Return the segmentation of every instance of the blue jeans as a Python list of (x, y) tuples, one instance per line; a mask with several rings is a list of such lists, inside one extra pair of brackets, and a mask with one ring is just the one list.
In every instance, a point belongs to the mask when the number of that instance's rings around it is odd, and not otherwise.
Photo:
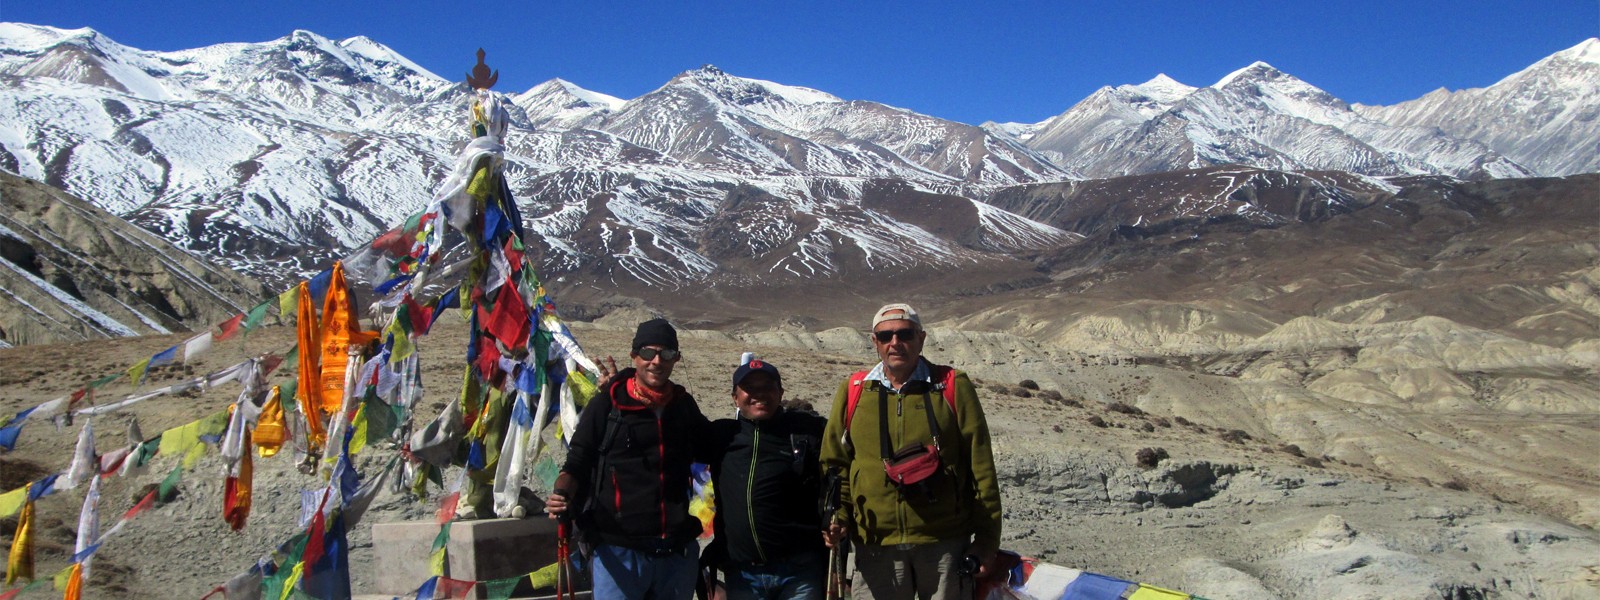
[(823, 597), (827, 572), (827, 556), (804, 552), (777, 562), (761, 565), (729, 565), (726, 569), (727, 582), (726, 587), (727, 600), (819, 600)]
[(672, 553), (659, 555), (614, 545), (596, 545), (593, 550), (593, 597), (597, 600), (689, 600), (694, 596), (698, 567), (698, 544), (691, 540)]

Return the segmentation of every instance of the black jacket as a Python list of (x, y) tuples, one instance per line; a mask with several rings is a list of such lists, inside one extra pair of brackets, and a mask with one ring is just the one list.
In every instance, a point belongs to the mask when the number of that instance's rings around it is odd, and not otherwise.
[(825, 553), (821, 535), (823, 523), (819, 513), (820, 475), (818, 456), (826, 420), (817, 415), (785, 410), (768, 420), (757, 423), (743, 418), (718, 420), (710, 424), (701, 460), (710, 465), (716, 490), (715, 533), (725, 555), (709, 557), (717, 563), (769, 564), (803, 552)]
[[(674, 385), (674, 397), (659, 413), (628, 394), (626, 382), (636, 373), (632, 368), (623, 370), (585, 406), (571, 440), (563, 471), (578, 479), (575, 506), (585, 507), (577, 522), (590, 543), (622, 546), (645, 551), (667, 550), (699, 537), (702, 524), (687, 511), (692, 490), (691, 465), (694, 455), (695, 432), (704, 430), (707, 422), (692, 396), (680, 386)], [(602, 453), (611, 430), (615, 430), (606, 452)]]

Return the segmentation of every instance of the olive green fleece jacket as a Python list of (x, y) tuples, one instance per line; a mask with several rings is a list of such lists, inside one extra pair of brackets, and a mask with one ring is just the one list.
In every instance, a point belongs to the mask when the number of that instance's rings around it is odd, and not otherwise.
[(970, 552), (987, 560), (999, 549), (1002, 524), (1001, 498), (991, 449), (990, 432), (973, 386), (966, 374), (956, 371), (955, 415), (940, 391), (929, 391), (929, 403), (924, 404), (922, 391), (930, 388), (926, 382), (908, 382), (899, 393), (887, 394), (890, 443), (891, 451), (932, 441), (924, 406), (932, 406), (939, 429), (942, 476), (935, 477), (931, 495), (911, 489), (902, 495), (885, 474), (880, 441), (879, 382), (862, 380), (863, 389), (846, 437), (846, 408), (851, 379), (844, 381), (837, 390), (821, 448), (822, 468), (839, 467), (848, 474), (841, 486), (842, 510), (837, 520), (850, 523), (852, 542), (874, 546), (931, 543), (969, 538), (973, 545)]

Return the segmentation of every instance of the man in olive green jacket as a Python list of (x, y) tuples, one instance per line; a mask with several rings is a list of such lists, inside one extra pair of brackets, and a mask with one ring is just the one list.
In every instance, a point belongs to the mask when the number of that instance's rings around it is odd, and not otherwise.
[[(915, 310), (904, 304), (889, 304), (874, 314), (872, 342), (882, 361), (870, 371), (854, 374), (838, 388), (824, 435), (821, 457), (824, 468), (837, 467), (846, 474), (841, 487), (842, 507), (823, 534), (831, 548), (847, 534), (856, 546), (856, 576), (852, 590), (855, 598), (894, 599), (971, 599), (974, 577), (988, 574), (1000, 542), (1002, 508), (987, 424), (973, 386), (964, 373), (930, 363), (920, 355), (927, 335)], [(917, 456), (920, 447), (939, 458), (934, 474), (917, 483), (892, 481), (884, 456), (888, 455), (902, 466), (920, 460), (925, 466), (932, 456)]]

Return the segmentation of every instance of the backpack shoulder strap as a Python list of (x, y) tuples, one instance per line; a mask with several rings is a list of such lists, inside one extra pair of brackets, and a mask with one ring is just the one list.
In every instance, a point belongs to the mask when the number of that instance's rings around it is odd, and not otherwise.
[(866, 378), (870, 371), (857, 371), (850, 376), (847, 392), (846, 412), (844, 426), (845, 431), (848, 431), (861, 396)]
[(607, 412), (608, 425), (598, 451), (602, 461), (610, 451), (617, 433), (621, 425), (621, 416), (620, 411), (615, 405), (615, 395), (617, 387), (623, 382), (613, 382), (607, 393), (607, 401), (612, 403)]
[(935, 382), (934, 387), (941, 391), (943, 396), (951, 410), (952, 414), (958, 414), (956, 408), (956, 370), (952, 367), (945, 365), (931, 365), (931, 379)]

